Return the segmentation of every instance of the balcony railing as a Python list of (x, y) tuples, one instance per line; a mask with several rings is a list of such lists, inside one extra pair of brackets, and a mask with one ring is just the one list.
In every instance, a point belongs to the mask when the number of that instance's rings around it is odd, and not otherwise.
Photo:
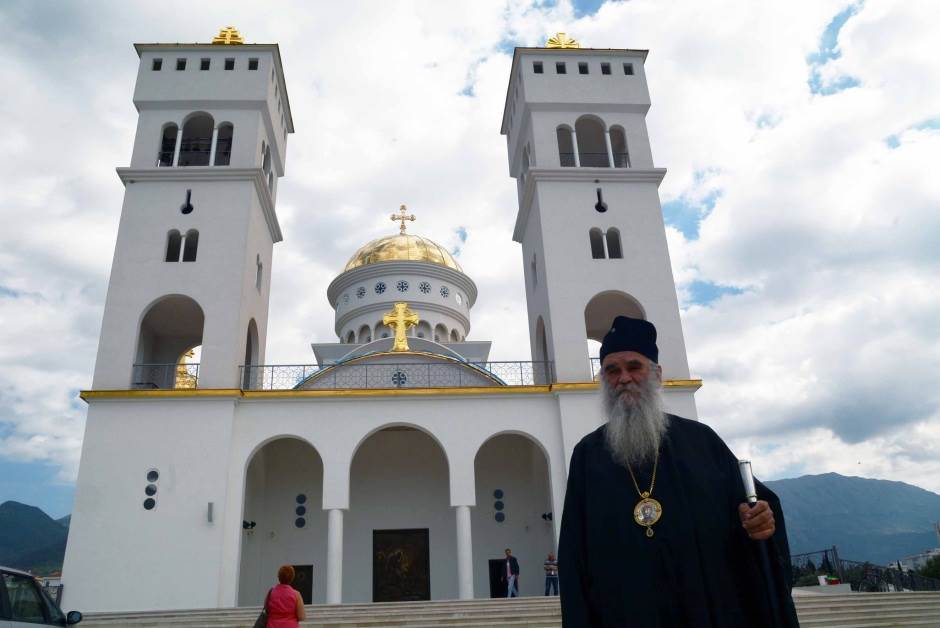
[(866, 562), (853, 561), (840, 558), (836, 546), (822, 550), (800, 554), (791, 555), (793, 586), (813, 586), (818, 584), (820, 577), (829, 578), (836, 578), (842, 583), (850, 584), (852, 591), (863, 592), (914, 591), (940, 591), (940, 580), (923, 576), (911, 571), (905, 571), (892, 567), (885, 567)]
[(482, 384), (519, 386), (548, 384), (554, 380), (552, 362), (499, 361), (495, 362), (458, 362), (356, 363), (327, 366), (311, 365), (275, 365), (241, 366), (241, 388), (248, 390), (288, 390), (297, 388), (336, 389), (425, 388), (478, 386)]
[[(604, 153), (579, 153), (579, 158), (580, 166), (585, 167), (609, 167), (609, 159), (608, 155), (605, 151)], [(628, 153), (613, 153), (614, 167), (619, 168), (627, 168), (631, 167), (630, 159)], [(560, 167), (575, 167), (575, 158), (573, 152), (559, 152)]]
[(137, 389), (193, 389), (198, 387), (199, 363), (176, 363), (172, 364), (134, 364), (132, 371), (132, 388)]

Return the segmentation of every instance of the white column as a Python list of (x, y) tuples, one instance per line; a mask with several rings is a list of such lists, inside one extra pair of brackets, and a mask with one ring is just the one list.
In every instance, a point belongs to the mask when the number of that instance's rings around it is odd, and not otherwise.
[(328, 514), (328, 537), (327, 562), (326, 603), (331, 604), (340, 604), (342, 600), (343, 522), (343, 511), (339, 509), (329, 509)]
[(604, 135), (605, 139), (607, 153), (608, 159), (609, 167), (614, 168), (614, 159), (613, 155), (611, 138), (609, 129), (605, 129)]
[[(214, 164), (216, 152), (218, 135), (218, 127), (214, 127), (212, 132), (210, 152), (209, 161), (209, 166), (213, 166)], [(610, 150), (610, 142), (608, 136), (608, 150)]]
[(172, 166), (178, 166), (179, 157), (181, 149), (181, 144), (183, 133), (182, 126), (178, 130), (174, 152)]
[(457, 556), (458, 584), (458, 599), (473, 599), (473, 573), (471, 527), (471, 521), (470, 506), (456, 506)]
[(580, 167), (580, 162), (576, 131), (573, 127), (571, 130), (571, 140), (573, 149), (574, 159), (574, 163), (575, 167)]

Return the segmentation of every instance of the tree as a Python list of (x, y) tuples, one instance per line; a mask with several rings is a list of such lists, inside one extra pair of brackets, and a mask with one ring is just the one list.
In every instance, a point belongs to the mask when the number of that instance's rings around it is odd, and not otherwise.
[(940, 579), (940, 554), (929, 559), (924, 566), (919, 570), (919, 574), (923, 576), (938, 579)]

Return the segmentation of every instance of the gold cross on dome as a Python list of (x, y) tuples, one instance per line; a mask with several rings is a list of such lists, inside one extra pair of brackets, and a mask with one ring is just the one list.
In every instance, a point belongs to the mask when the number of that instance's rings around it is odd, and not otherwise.
[(410, 310), (406, 302), (396, 302), (392, 311), (384, 314), (383, 319), (383, 324), (392, 328), (395, 332), (394, 343), (392, 350), (396, 352), (409, 351), (410, 349), (407, 341), (406, 330), (411, 327), (417, 325), (420, 319), (417, 314)]
[(218, 35), (212, 39), (212, 44), (224, 44), (228, 45), (235, 44), (244, 44), (244, 40), (237, 29), (232, 26), (228, 26), (221, 29)]
[(559, 32), (547, 40), (546, 47), (549, 48), (581, 48), (581, 44), (563, 32)]
[(397, 215), (393, 214), (389, 218), (393, 221), (400, 221), (400, 234), (403, 235), (406, 233), (406, 228), (405, 221), (415, 221), (416, 219), (415, 215), (411, 214), (412, 215), (406, 215), (406, 207), (403, 203), (400, 207), (399, 211), (401, 215)]

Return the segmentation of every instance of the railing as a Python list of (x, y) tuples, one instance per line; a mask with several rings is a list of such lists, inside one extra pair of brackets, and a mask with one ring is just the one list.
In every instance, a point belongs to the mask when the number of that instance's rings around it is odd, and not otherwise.
[(610, 167), (609, 157), (607, 152), (579, 152), (579, 162), (581, 167)]
[(198, 387), (199, 363), (175, 363), (171, 364), (134, 364), (132, 371), (132, 388), (137, 389), (190, 389)]
[[(607, 153), (579, 153), (579, 158), (580, 166), (585, 167), (609, 167), (609, 157)], [(613, 154), (614, 167), (621, 168), (630, 168), (631, 166), (629, 155), (627, 152)], [(575, 163), (574, 152), (559, 152), (560, 167), (574, 167)]]
[(862, 562), (840, 559), (836, 546), (828, 549), (791, 556), (793, 586), (808, 586), (817, 585), (820, 577), (837, 577), (840, 582), (849, 584), (853, 591), (866, 592), (909, 591), (940, 591), (940, 580), (925, 577), (911, 571), (905, 571), (892, 567), (885, 567), (866, 562)]
[(560, 162), (561, 167), (575, 167), (574, 152), (560, 152), (559, 154)]
[(591, 377), (592, 381), (597, 378), (601, 371), (601, 362), (599, 357), (595, 358), (590, 358), (591, 372)]
[(211, 152), (212, 141), (211, 138), (184, 138), (181, 143), (178, 166), (204, 166), (209, 165), (209, 159)]
[(298, 388), (339, 389), (426, 388), (478, 386), (482, 384), (519, 386), (548, 384), (554, 380), (552, 362), (497, 362), (460, 362), (356, 363), (321, 366), (317, 365), (264, 365), (241, 367), (240, 380), (242, 388), (248, 390), (288, 390)]
[(624, 152), (624, 153), (613, 153), (614, 161), (614, 166), (618, 168), (630, 168), (631, 165), (628, 153)]

